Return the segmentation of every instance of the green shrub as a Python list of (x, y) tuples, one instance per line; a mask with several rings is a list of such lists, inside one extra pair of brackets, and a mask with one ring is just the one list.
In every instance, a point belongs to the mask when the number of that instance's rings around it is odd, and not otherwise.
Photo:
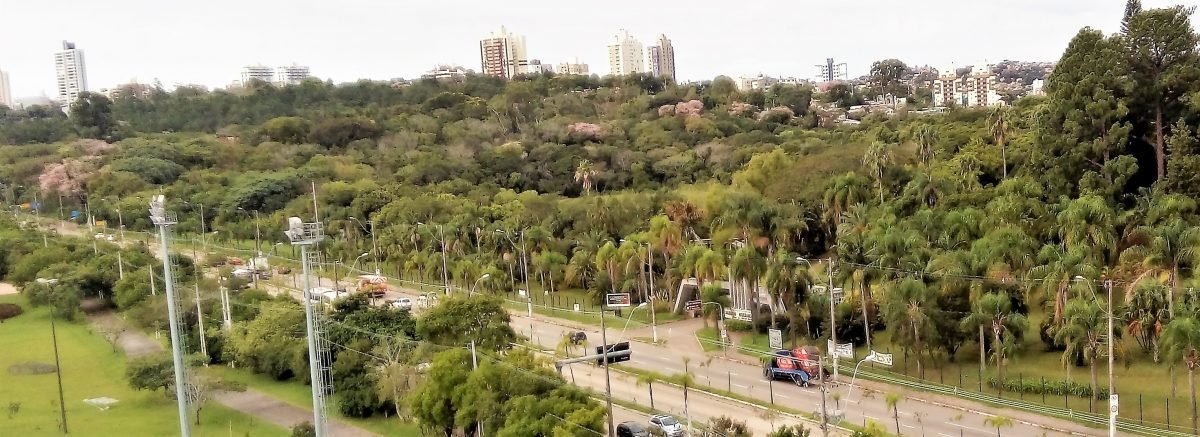
[[(1066, 395), (1087, 398), (1093, 396), (1091, 385), (1078, 383), (1074, 381), (1030, 379), (1008, 379), (1001, 381), (995, 378), (988, 378), (988, 385), (994, 389), (1002, 389), (1003, 391), (1036, 394), (1044, 393), (1051, 395), (1062, 396)], [(1100, 386), (1094, 395), (1095, 399), (1104, 399), (1108, 397), (1108, 389)]]
[(23, 313), (23, 311), (21, 307), (15, 304), (5, 303), (0, 303), (0, 321), (15, 317)]

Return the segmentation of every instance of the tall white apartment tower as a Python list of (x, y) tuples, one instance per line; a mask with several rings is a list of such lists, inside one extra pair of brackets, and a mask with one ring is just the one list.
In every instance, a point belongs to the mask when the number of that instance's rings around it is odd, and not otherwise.
[(660, 35), (655, 45), (650, 46), (646, 48), (646, 68), (647, 72), (656, 77), (667, 77), (671, 79), (675, 79), (675, 60), (673, 47), (670, 40), (664, 35)]
[(251, 65), (243, 67), (241, 73), (241, 84), (244, 86), (249, 86), (251, 82), (255, 80), (267, 83), (274, 83), (276, 75), (274, 70), (270, 67), (259, 64), (257, 65)]
[(608, 46), (610, 70), (610, 74), (615, 75), (629, 75), (645, 72), (643, 61), (643, 46), (638, 40), (633, 38), (626, 30), (622, 29), (616, 34), (614, 43)]
[(10, 86), (8, 73), (0, 69), (0, 105), (12, 108), (14, 103), (13, 100)]
[(814, 79), (815, 82), (820, 83), (835, 81), (843, 81), (848, 79), (847, 63), (835, 63), (834, 58), (827, 58), (823, 64), (817, 64)]
[(83, 51), (76, 48), (75, 44), (64, 40), (62, 44), (62, 50), (55, 53), (55, 62), (57, 82), (57, 99), (65, 108), (73, 104), (80, 94), (88, 90), (84, 55)]
[(493, 33), (480, 41), (481, 70), (484, 75), (503, 78), (512, 78), (518, 75), (529, 73), (530, 62), (526, 48), (526, 44), (524, 36), (509, 33), (503, 25), (498, 33)]
[(310, 68), (307, 66), (301, 66), (294, 64), (291, 65), (278, 67), (276, 72), (277, 74), (276, 82), (278, 86), (297, 85), (310, 77)]

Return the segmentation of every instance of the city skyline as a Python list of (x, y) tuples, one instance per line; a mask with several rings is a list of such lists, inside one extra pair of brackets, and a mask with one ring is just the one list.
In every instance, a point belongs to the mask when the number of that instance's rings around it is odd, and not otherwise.
[[(8, 40), (22, 43), (0, 45), (0, 68), (8, 72), (14, 99), (42, 94), (56, 96), (53, 55), (62, 39), (76, 42), (88, 52), (88, 82), (95, 88), (110, 87), (137, 78), (139, 82), (194, 83), (214, 87), (228, 86), (232, 73), (249, 64), (286, 65), (295, 62), (309, 66), (336, 83), (363, 79), (417, 78), (435, 64), (478, 66), (479, 39), (503, 25), (527, 38), (529, 58), (556, 65), (574, 58), (596, 67), (608, 63), (606, 49), (616, 28), (644, 36), (666, 34), (680, 50), (676, 60), (679, 81), (758, 74), (808, 77), (814, 65), (829, 57), (848, 63), (850, 77), (864, 75), (874, 60), (896, 57), (912, 65), (964, 64), (978, 59), (1056, 61), (1069, 40), (1084, 25), (1112, 33), (1118, 30), (1124, 2), (1097, 4), (1082, 0), (1033, 1), (1025, 0), (986, 6), (992, 22), (1005, 24), (988, 30), (964, 24), (961, 31), (954, 26), (957, 8), (923, 7), (918, 15), (909, 7), (879, 0), (869, 0), (870, 5), (772, 3), (755, 28), (768, 30), (740, 35), (695, 23), (726, 23), (729, 10), (702, 7), (688, 20), (660, 20), (673, 11), (668, 4), (650, 4), (641, 15), (624, 14), (621, 7), (596, 8), (582, 25), (572, 13), (535, 0), (500, 4), (474, 2), (452, 10), (425, 4), (403, 5), (371, 0), (351, 0), (324, 14), (307, 13), (324, 2), (303, 1), (283, 9), (277, 1), (247, 3), (217, 0), (202, 10), (187, 10), (188, 21), (166, 19), (173, 11), (142, 7), (136, 0), (116, 0), (102, 5), (79, 1), (66, 2), (78, 12), (62, 19), (56, 12), (64, 6), (35, 2), (5, 3)], [(285, 42), (266, 37), (298, 26), (322, 27), (323, 32), (295, 33)], [(45, 32), (40, 18), (52, 18), (64, 32)], [(1173, 1), (1145, 1), (1146, 8), (1169, 6)], [(968, 30), (975, 34), (968, 40), (946, 36)], [(380, 45), (392, 48), (393, 56), (377, 56)], [(208, 27), (211, 22), (222, 22), (221, 33)], [(270, 15), (280, 19), (265, 22), (254, 17)], [(509, 19), (504, 13), (516, 10), (525, 11)], [(127, 27), (111, 26), (118, 22), (138, 23)], [(591, 69), (593, 73), (606, 74), (604, 67)], [(947, 0), (933, 0), (930, 4), (952, 4)]]

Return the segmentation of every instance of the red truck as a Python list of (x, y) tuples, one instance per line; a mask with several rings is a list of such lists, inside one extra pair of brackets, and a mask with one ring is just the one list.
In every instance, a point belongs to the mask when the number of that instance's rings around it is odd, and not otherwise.
[(799, 346), (792, 350), (778, 350), (765, 362), (763, 372), (764, 378), (772, 380), (790, 380), (799, 385), (807, 387), (813, 382), (817, 380), (820, 374), (821, 358), (820, 348), (813, 346)]

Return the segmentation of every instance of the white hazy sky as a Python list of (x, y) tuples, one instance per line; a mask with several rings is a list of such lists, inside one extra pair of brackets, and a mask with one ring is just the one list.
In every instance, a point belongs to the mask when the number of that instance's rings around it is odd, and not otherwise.
[[(9, 71), (14, 97), (54, 93), (53, 53), (65, 38), (85, 51), (89, 85), (93, 91), (129, 81), (202, 84), (217, 88), (239, 78), (241, 66), (260, 63), (270, 66), (293, 64), (310, 65), (315, 76), (337, 82), (417, 76), (437, 63), (455, 63), (479, 71), (478, 40), (504, 24), (512, 32), (525, 35), (530, 57), (556, 64), (576, 57), (589, 64), (593, 73), (608, 74), (606, 46), (619, 28), (626, 28), (646, 45), (663, 32), (675, 45), (678, 76), (685, 80), (757, 74), (810, 77), (814, 66), (828, 56), (849, 64), (851, 76), (865, 74), (872, 60), (896, 57), (912, 65), (970, 64), (985, 59), (1056, 60), (1072, 36), (1085, 25), (1111, 32), (1118, 30), (1125, 0), (955, 0), (759, 1), (571, 0), (431, 1), (361, 0), (0, 0), (0, 70)], [(1172, 0), (1143, 0), (1146, 8), (1174, 5)]]

